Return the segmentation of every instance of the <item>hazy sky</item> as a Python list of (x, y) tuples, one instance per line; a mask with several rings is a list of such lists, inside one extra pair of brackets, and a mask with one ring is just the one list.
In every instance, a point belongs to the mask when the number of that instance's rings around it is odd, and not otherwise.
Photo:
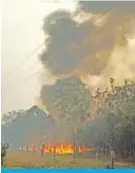
[[(26, 60), (26, 57), (36, 48), (43, 42), (45, 37), (42, 31), (43, 18), (51, 12), (59, 8), (67, 8), (73, 10), (75, 9), (75, 2), (71, 2), (70, 0), (66, 1), (55, 1), (55, 3), (50, 0), (4, 0), (3, 5), (2, 30), (2, 113), (10, 111), (14, 109), (20, 109), (24, 108), (24, 109), (29, 107), (36, 102), (36, 98), (39, 94), (40, 89), (41, 85), (41, 80), (40, 73), (42, 69), (38, 60), (37, 54), (31, 57)], [(44, 78), (45, 82), (50, 84), (51, 80), (45, 72)], [(42, 50), (41, 48), (38, 53)]]

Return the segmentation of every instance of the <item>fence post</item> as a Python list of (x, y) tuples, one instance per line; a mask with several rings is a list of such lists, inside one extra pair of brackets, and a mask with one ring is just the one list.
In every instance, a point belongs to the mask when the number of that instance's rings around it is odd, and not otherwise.
[(35, 149), (36, 149), (35, 145), (33, 145), (33, 154), (35, 154)]
[(43, 143), (41, 147), (41, 156), (45, 155), (44, 154), (45, 144)]
[(96, 165), (98, 166), (99, 153), (97, 151), (96, 154)]
[(111, 168), (114, 169), (114, 162), (115, 154), (113, 150), (111, 152)]
[(53, 152), (53, 159), (56, 160), (56, 145), (54, 145)]

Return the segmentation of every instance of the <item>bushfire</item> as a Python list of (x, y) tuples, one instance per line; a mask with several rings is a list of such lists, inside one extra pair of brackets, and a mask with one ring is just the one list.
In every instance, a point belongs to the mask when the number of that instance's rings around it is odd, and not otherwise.
[[(66, 142), (61, 142), (57, 143), (53, 143), (53, 144), (51, 143), (45, 144), (41, 147), (40, 145), (40, 147), (32, 145), (33, 146), (28, 146), (23, 148), (23, 150), (32, 151), (39, 151), (43, 150), (43, 152), (48, 153), (54, 153), (54, 152), (58, 154), (72, 154), (74, 151), (74, 146), (73, 144), (69, 142), (70, 143)], [(79, 153), (85, 152), (94, 151), (94, 148), (92, 147), (82, 146), (78, 145), (80, 146), (76, 146), (76, 151)]]

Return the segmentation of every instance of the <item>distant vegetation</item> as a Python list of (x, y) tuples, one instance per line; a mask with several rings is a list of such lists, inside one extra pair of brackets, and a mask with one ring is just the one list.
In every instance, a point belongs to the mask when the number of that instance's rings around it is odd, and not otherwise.
[(26, 145), (34, 143), (41, 143), (44, 139), (44, 135), (46, 130), (47, 130), (51, 131), (52, 130), (56, 123), (53, 117), (51, 116), (49, 116), (39, 108), (37, 107), (39, 106), (34, 106), (27, 110), (12, 111), (4, 115), (2, 121), (4, 122), (1, 127), (2, 129), (2, 133), (1, 137), (3, 142), (8, 143), (9, 143), (11, 148), (16, 148), (21, 147), (24, 145)]
[(9, 148), (9, 145), (5, 143), (2, 143), (1, 146), (1, 164), (3, 167), (4, 161), (4, 159), (7, 153), (7, 149)]

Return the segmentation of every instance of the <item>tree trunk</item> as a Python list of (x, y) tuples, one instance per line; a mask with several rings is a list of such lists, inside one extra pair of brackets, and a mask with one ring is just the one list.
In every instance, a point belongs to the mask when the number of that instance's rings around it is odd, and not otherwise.
[(33, 154), (35, 154), (35, 146), (33, 146)]
[(133, 158), (135, 155), (135, 143), (133, 141)]
[(96, 152), (96, 166), (98, 167), (99, 154), (100, 153)]
[(74, 130), (73, 135), (73, 144), (74, 142), (73, 149), (73, 163), (75, 163), (76, 157), (76, 134)]
[(133, 150), (132, 143), (132, 139), (130, 142), (130, 157), (132, 157)]
[(114, 158), (112, 158), (111, 163), (111, 168), (114, 169)]
[(103, 150), (104, 156), (106, 153), (106, 147), (104, 143), (103, 145)]
[(56, 146), (54, 144), (54, 150), (53, 155), (53, 159), (56, 160)]
[(45, 145), (43, 144), (41, 148), (41, 156), (45, 155), (44, 154)]
[(115, 158), (114, 154), (115, 155), (113, 150), (112, 152), (111, 150), (111, 168), (114, 169), (114, 156)]

